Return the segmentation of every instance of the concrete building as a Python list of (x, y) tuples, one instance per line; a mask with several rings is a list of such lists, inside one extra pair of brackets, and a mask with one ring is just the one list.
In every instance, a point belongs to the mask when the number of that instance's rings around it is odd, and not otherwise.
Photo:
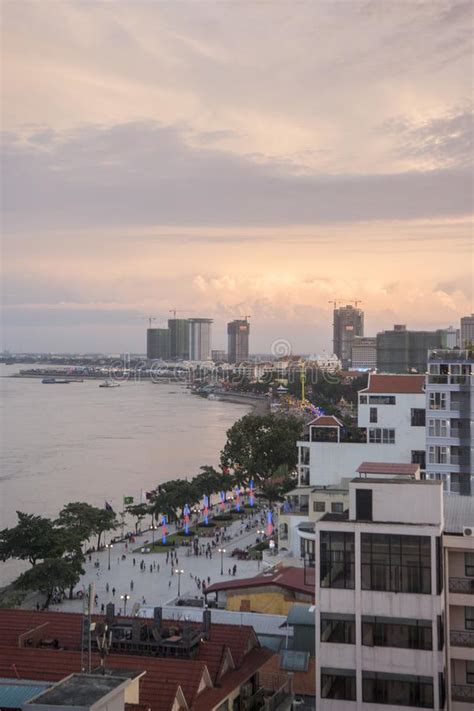
[(211, 360), (216, 363), (217, 362), (226, 362), (227, 360), (227, 354), (225, 350), (216, 349), (211, 351)]
[(315, 524), (316, 572), (315, 612), (316, 616), (316, 707), (319, 711), (370, 710), (428, 708), (440, 710), (445, 708), (444, 598), (441, 569), (443, 516), (442, 484), (436, 481), (360, 478), (349, 483), (349, 510), (344, 515), (327, 514)]
[(446, 663), (448, 707), (451, 711), (467, 711), (474, 707), (474, 497), (453, 497), (445, 496), (445, 523), (443, 539), (445, 588), (446, 600)]
[(474, 313), (469, 316), (465, 316), (461, 318), (461, 328), (460, 341), (461, 339), (460, 347), (465, 348), (469, 344), (474, 344)]
[(247, 320), (235, 320), (227, 324), (228, 342), (228, 362), (232, 364), (244, 362), (248, 360), (249, 356), (249, 341), (250, 325)]
[(427, 459), (426, 466), (427, 477), (442, 480), (446, 492), (468, 495), (474, 495), (474, 352), (467, 350), (439, 350), (430, 351), (428, 359), (428, 373), (426, 379), (426, 411), (427, 415), (426, 446)]
[(364, 314), (362, 310), (351, 305), (346, 306), (334, 309), (333, 316), (333, 349), (335, 353), (341, 361), (343, 369), (351, 367), (352, 345), (355, 336), (364, 336)]
[(358, 427), (351, 430), (346, 429), (338, 419), (332, 416), (323, 416), (309, 422), (306, 438), (298, 442), (298, 486), (339, 485), (341, 479), (352, 477), (362, 461), (416, 463), (424, 470), (425, 436), (425, 377), (420, 375), (382, 375), (370, 373), (367, 387), (359, 392), (358, 409)]
[(147, 331), (147, 360), (167, 360), (170, 356), (170, 338), (169, 340), (170, 333), (168, 329), (162, 328), (149, 328)]
[(169, 357), (173, 360), (188, 360), (190, 351), (189, 344), (189, 324), (187, 319), (175, 319), (168, 319), (169, 339)]
[(374, 337), (355, 336), (352, 343), (351, 368), (354, 370), (375, 370), (377, 366), (377, 357), (376, 338)]
[(212, 319), (204, 318), (192, 318), (188, 320), (189, 326), (189, 359), (192, 361), (206, 361), (211, 359), (211, 331)]
[(429, 349), (446, 347), (447, 338), (446, 330), (440, 329), (436, 331), (408, 331), (405, 325), (395, 325), (393, 330), (378, 333), (376, 337), (377, 359), (377, 370), (381, 373), (407, 373), (414, 372), (425, 373), (427, 365), (427, 354)]

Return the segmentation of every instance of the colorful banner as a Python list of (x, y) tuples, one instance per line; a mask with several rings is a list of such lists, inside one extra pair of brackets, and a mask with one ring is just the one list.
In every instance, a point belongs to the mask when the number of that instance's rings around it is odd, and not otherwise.
[(208, 495), (204, 495), (203, 499), (204, 503), (204, 511), (203, 509), (204, 516), (204, 520), (205, 524), (208, 524), (209, 503)]
[(254, 505), (254, 483), (253, 479), (251, 479), (249, 485), (250, 483), (249, 502), (251, 507), (255, 506)]
[(184, 524), (185, 534), (188, 535), (189, 531), (190, 507), (186, 503), (183, 509)]
[(221, 490), (220, 495), (221, 503), (220, 501), (221, 510), (224, 511), (225, 509), (226, 499), (226, 495), (224, 491), (222, 491)]
[(162, 520), (162, 542), (165, 546), (166, 545), (167, 537), (167, 519), (166, 515), (163, 515)]
[(240, 512), (240, 490), (238, 486), (235, 488), (236, 496), (236, 508), (237, 512)]
[(123, 498), (123, 502), (124, 506), (133, 504), (134, 500), (134, 497), (132, 496), (124, 496)]
[(267, 514), (267, 525), (266, 530), (267, 536), (271, 536), (273, 532), (273, 529), (272, 514), (270, 510)]

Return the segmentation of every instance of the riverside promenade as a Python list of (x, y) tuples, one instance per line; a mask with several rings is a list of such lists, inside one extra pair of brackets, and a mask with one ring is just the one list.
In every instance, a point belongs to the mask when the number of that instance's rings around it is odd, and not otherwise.
[[(91, 582), (94, 587), (93, 596), (97, 595), (97, 601), (92, 610), (98, 614), (110, 602), (114, 602), (117, 611), (125, 615), (125, 600), (120, 596), (127, 595), (126, 615), (134, 614), (140, 605), (162, 606), (176, 604), (180, 587), (180, 598), (202, 599), (202, 580), (208, 585), (223, 580), (251, 577), (258, 574), (263, 569), (260, 560), (240, 560), (230, 555), (235, 548), (243, 549), (254, 544), (259, 536), (257, 531), (265, 528), (265, 512), (247, 513), (243, 521), (237, 519), (227, 526), (226, 536), (232, 539), (212, 548), (212, 559), (204, 554), (195, 555), (189, 546), (177, 546), (175, 550), (179, 561), (172, 563), (166, 552), (145, 552), (152, 539), (152, 530), (146, 530), (135, 538), (135, 542), (117, 542), (110, 550), (110, 571), (108, 549), (86, 556), (85, 573), (75, 588), (75, 593), (87, 589)], [(59, 604), (50, 604), (50, 611), (81, 612), (85, 602), (76, 597), (72, 600), (66, 599)], [(212, 538), (201, 536), (198, 545), (205, 548)], [(226, 548), (222, 560), (223, 573), (221, 576), (221, 555), (217, 548)], [(161, 533), (159, 528), (155, 532), (155, 541), (160, 541)], [(175, 526), (168, 526), (168, 536), (175, 532)], [(232, 575), (233, 566), (236, 565), (236, 575)], [(175, 573), (176, 569), (184, 571), (180, 575)], [(201, 590), (198, 586), (197, 579), (201, 580)]]

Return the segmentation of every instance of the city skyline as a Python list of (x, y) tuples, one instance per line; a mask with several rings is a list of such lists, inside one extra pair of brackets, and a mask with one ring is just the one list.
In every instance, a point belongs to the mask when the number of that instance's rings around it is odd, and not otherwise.
[(287, 338), (297, 353), (331, 350), (331, 299), (362, 300), (367, 335), (404, 323), (412, 330), (458, 327), (460, 317), (472, 313), (472, 194), (470, 101), (472, 4), (460, 2), (420, 3), (300, 3), (295, 14), (291, 4), (219, 4), (123, 3), (112, 6), (102, 3), (31, 3), (3, 2), (4, 128), (3, 217), (4, 307), (2, 348), (21, 351), (144, 351), (144, 318), (151, 313), (165, 324), (173, 307), (191, 317), (203, 314), (214, 320), (213, 348), (226, 347), (225, 323), (252, 314), (252, 351), (268, 352), (274, 339)]

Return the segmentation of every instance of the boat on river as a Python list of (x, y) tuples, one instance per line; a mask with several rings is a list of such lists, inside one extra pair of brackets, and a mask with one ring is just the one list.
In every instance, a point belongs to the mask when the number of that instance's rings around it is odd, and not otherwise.
[(47, 377), (42, 379), (42, 384), (69, 384), (71, 381), (67, 379), (60, 379), (53, 377)]
[(120, 387), (120, 383), (111, 380), (107, 380), (105, 381), (98, 386), (101, 388), (109, 388)]

